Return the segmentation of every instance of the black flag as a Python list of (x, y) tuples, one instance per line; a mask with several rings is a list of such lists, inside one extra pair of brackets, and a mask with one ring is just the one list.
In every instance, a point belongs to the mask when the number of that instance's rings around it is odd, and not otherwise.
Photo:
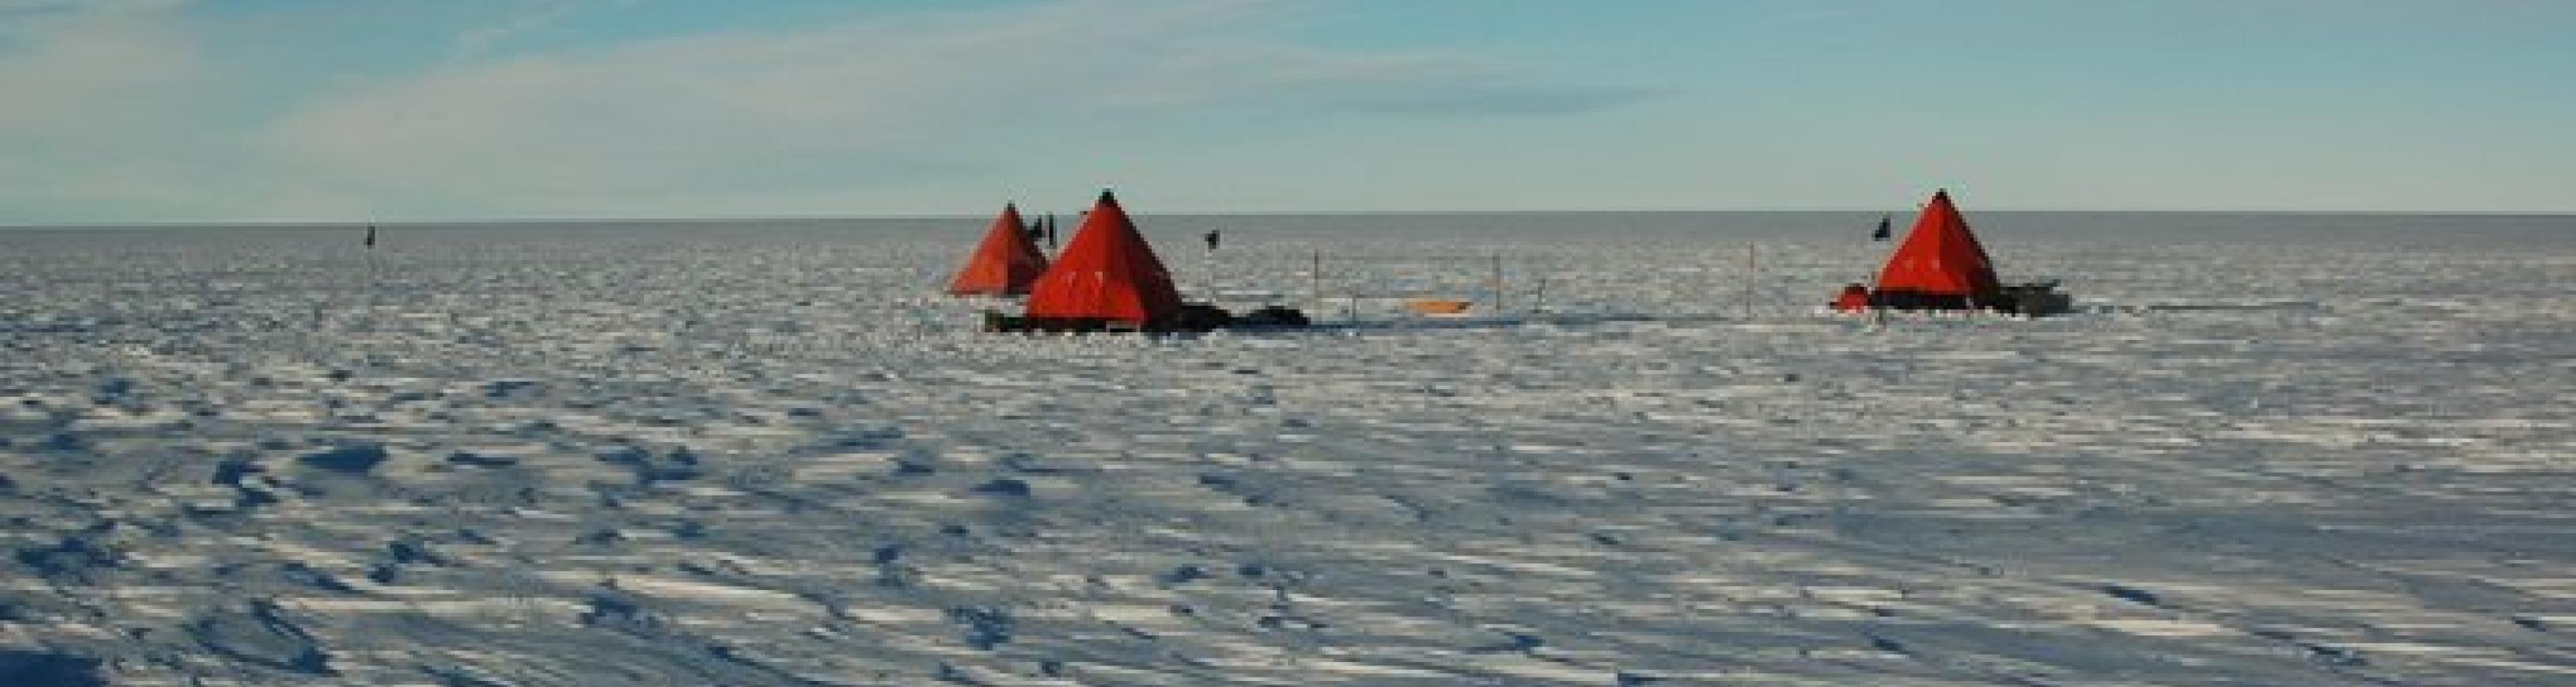
[(1873, 241), (1885, 241), (1890, 240), (1892, 236), (1891, 222), (1892, 216), (1883, 216), (1881, 220), (1872, 234)]

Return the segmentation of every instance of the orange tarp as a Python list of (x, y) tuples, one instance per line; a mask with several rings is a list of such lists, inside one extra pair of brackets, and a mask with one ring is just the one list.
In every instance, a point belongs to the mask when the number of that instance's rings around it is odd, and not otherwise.
[(1409, 311), (1421, 315), (1451, 315), (1464, 314), (1473, 306), (1470, 301), (1443, 299), (1419, 299), (1407, 302), (1406, 306)]

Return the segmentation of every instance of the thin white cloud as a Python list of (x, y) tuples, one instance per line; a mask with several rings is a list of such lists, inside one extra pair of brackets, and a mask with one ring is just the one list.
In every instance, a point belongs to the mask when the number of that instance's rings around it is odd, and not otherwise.
[(506, 17), (495, 23), (475, 27), (459, 33), (451, 45), (450, 60), (471, 60), (491, 54), (497, 47), (558, 24), (580, 12), (606, 10), (635, 5), (636, 0), (610, 0), (595, 8), (580, 0), (559, 0), (555, 2), (537, 4), (533, 7)]
[(474, 28), (460, 34), (452, 45), (450, 58), (457, 60), (471, 59), (488, 53), (496, 45), (508, 40), (543, 28), (569, 16), (580, 7), (577, 2), (558, 2), (542, 6), (535, 10), (511, 16), (499, 23)]
[(51, 14), (55, 15), (90, 16), (166, 10), (187, 4), (192, 0), (0, 0), (0, 14), (22, 19), (32, 15)]
[(188, 78), (198, 67), (193, 43), (170, 29), (165, 17), (185, 3), (178, 0), (0, 0), (0, 49), (0, 90), (9, 100), (9, 106), (0, 108), (0, 134), (55, 117), (62, 106), (79, 106), (86, 112), (92, 98), (111, 97)]
[(271, 140), (319, 194), (391, 199), (411, 207), (450, 206), (469, 214), (585, 214), (688, 211), (729, 213), (794, 212), (812, 208), (706, 207), (699, 198), (766, 199), (897, 178), (976, 165), (944, 154), (958, 141), (1013, 128), (1079, 130), (1084, 122), (1166, 123), (1228, 110), (1541, 114), (1577, 111), (1636, 97), (1616, 90), (1532, 86), (1507, 66), (1459, 56), (1365, 53), (1286, 44), (1257, 37), (1273, 3), (1244, 0), (1089, 0), (986, 11), (880, 18), (784, 31), (697, 35), (448, 64), (412, 78), (372, 86), (313, 104), (279, 123)]
[(230, 155), (214, 152), (222, 137), (202, 111), (223, 103), (225, 73), (209, 61), (203, 47), (174, 21), (186, 3), (173, 0), (112, 0), (100, 1), (0, 0), (0, 91), (8, 99), (0, 109), (0, 209), (0, 222), (19, 221), (27, 215), (53, 215), (58, 207), (106, 208), (136, 216), (205, 211), (214, 203), (201, 179), (224, 174)]
[(1758, 21), (1758, 25), (1773, 28), (1784, 28), (1823, 24), (1845, 23), (1865, 19), (1872, 15), (1871, 11), (1857, 6), (1841, 4), (1813, 3), (1767, 16)]
[(455, 60), (433, 60), (406, 74), (298, 93), (259, 73), (189, 22), (185, 0), (0, 0), (0, 222), (416, 218), (484, 216), (786, 214), (946, 207), (905, 204), (906, 190), (989, 183), (1009, 165), (1039, 157), (1084, 165), (1064, 150), (1176, 150), (1173, 131), (1265, 121), (1296, 127), (1382, 113), (1524, 115), (1575, 112), (1631, 101), (1639, 92), (1534, 81), (1517, 66), (1465, 55), (1324, 48), (1265, 37), (1264, 25), (1299, 5), (1265, 0), (1094, 0), (872, 17), (784, 30), (707, 33), (595, 46), (541, 46), (530, 35), (614, 5), (546, 6), (456, 34)]

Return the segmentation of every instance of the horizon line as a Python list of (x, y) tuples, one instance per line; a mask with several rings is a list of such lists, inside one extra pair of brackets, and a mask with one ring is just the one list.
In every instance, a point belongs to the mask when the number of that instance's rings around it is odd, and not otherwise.
[[(544, 224), (680, 223), (988, 219), (984, 213), (894, 213), (886, 214), (788, 214), (766, 215), (635, 216), (542, 216), (415, 219), (178, 220), (29, 223), (0, 221), (0, 230), (196, 228), (414, 226)], [(1299, 211), (1269, 210), (1216, 212), (1202, 211), (1130, 211), (1140, 217), (1345, 217), (1368, 216), (1476, 216), (1592, 214), (1869, 214), (1909, 214), (1920, 210), (1787, 208), (1779, 209), (1702, 209), (1320, 210)], [(2576, 209), (2516, 210), (2105, 209), (2091, 208), (1997, 208), (1973, 210), (1967, 214), (2017, 213), (2222, 215), (2576, 218)], [(1023, 213), (1083, 215), (1088, 209), (1057, 213), (1022, 209)]]

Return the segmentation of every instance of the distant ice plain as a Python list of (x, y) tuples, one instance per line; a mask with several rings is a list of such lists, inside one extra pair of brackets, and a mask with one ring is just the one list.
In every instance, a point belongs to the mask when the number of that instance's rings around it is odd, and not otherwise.
[[(0, 230), (0, 637), (0, 650), (98, 659), (115, 684), (763, 685), (1561, 684), (2564, 685), (2576, 679), (2576, 217), (1977, 213), (1969, 215), (2008, 278), (2060, 277), (2093, 313), (2039, 321), (1900, 318), (1882, 326), (1814, 311), (1887, 249), (1865, 240), (1875, 212), (1140, 218), (1183, 285), (1249, 305), (1267, 290), (1332, 324), (1316, 332), (1179, 338), (999, 336), (975, 332), (977, 304), (934, 295), (981, 230), (982, 219), (387, 227), (373, 252), (352, 227)], [(1504, 255), (1506, 311), (1545, 301), (1540, 316), (1423, 321), (1392, 315), (1393, 294), (1456, 295), (1489, 306), (1494, 253)], [(1322, 302), (1307, 271), (1317, 249), (1329, 254)], [(1224, 229), (1225, 252), (1208, 260), (1195, 237)]]

